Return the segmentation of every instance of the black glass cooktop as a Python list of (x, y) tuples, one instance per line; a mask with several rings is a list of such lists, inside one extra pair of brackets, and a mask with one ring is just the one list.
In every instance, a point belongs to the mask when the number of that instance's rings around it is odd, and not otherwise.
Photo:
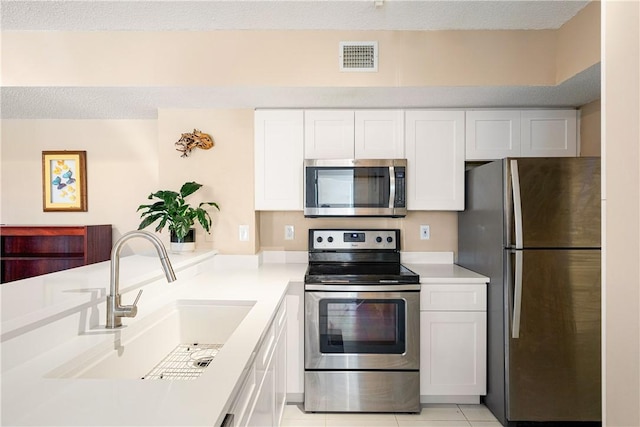
[(401, 264), (395, 263), (319, 263), (315, 264), (309, 264), (305, 277), (305, 283), (329, 283), (333, 281), (340, 283), (346, 282), (355, 284), (396, 282), (400, 284), (412, 284), (419, 283), (419, 275)]

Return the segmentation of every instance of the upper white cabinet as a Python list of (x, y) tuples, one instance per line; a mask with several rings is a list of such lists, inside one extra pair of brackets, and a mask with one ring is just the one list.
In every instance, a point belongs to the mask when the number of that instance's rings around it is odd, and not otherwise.
[(577, 110), (526, 110), (521, 112), (521, 157), (573, 157), (577, 156)]
[(308, 159), (381, 159), (404, 158), (404, 127), (402, 110), (306, 110), (304, 128), (304, 157)]
[(471, 110), (466, 112), (466, 160), (488, 160), (509, 157), (575, 157), (577, 153), (577, 110)]
[(481, 111), (466, 111), (466, 160), (475, 160), (496, 159), (506, 157), (520, 156), (520, 111), (494, 110)]
[(350, 110), (308, 110), (304, 112), (304, 157), (308, 159), (347, 159), (354, 158), (354, 111)]
[(255, 147), (255, 210), (302, 210), (303, 162), (303, 149), (304, 139), (302, 110), (257, 110), (254, 117)]
[(355, 110), (355, 158), (366, 159), (393, 159), (405, 157), (404, 142), (404, 122), (403, 118), (404, 114), (404, 110)]
[(464, 131), (465, 115), (464, 111), (407, 110), (405, 114), (405, 133), (406, 137), (405, 144), (407, 163), (407, 206), (409, 210), (464, 210), (464, 180), (465, 158)]

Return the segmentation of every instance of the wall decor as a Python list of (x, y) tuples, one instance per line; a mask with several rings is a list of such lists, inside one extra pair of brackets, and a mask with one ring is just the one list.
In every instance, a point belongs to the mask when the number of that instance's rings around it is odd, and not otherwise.
[(180, 138), (175, 144), (176, 150), (182, 153), (181, 157), (188, 157), (188, 156), (194, 148), (200, 148), (206, 150), (211, 149), (214, 145), (214, 141), (210, 135), (202, 132), (195, 128), (192, 133), (182, 133)]
[(43, 175), (43, 211), (70, 211), (87, 212), (87, 186), (86, 163), (86, 151), (42, 151)]

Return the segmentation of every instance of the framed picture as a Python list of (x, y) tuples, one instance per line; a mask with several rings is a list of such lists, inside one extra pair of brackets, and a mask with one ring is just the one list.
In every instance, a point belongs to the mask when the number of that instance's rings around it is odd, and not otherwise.
[(43, 173), (43, 211), (74, 211), (83, 212), (87, 211), (87, 190), (86, 167), (86, 151), (42, 151)]

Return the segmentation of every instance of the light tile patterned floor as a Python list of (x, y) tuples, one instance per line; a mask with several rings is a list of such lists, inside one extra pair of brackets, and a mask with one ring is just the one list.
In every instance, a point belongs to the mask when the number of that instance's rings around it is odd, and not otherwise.
[(365, 414), (355, 413), (351, 414), (339, 413), (304, 413), (301, 405), (287, 405), (283, 417), (282, 427), (502, 427), (490, 411), (483, 405), (428, 404), (423, 407), (420, 414)]

